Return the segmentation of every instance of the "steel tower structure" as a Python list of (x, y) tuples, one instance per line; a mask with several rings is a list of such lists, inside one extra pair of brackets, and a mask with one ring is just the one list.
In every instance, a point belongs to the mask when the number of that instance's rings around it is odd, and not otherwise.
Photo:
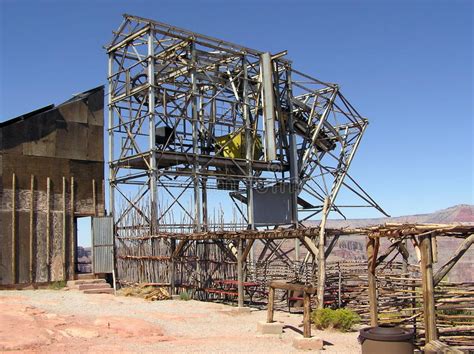
[[(366, 206), (383, 211), (371, 197), (349, 176), (348, 171), (368, 123), (341, 93), (338, 85), (321, 81), (294, 69), (285, 52), (274, 54), (252, 49), (148, 19), (124, 14), (124, 19), (106, 48), (108, 55), (108, 119), (110, 210), (114, 214), (117, 233), (153, 234), (163, 230), (188, 233), (220, 229), (251, 229), (284, 225), (296, 228), (302, 227), (301, 222), (318, 214), (324, 219), (330, 211), (342, 214), (342, 206), (337, 204), (336, 199), (342, 187), (354, 192)], [(222, 220), (213, 213), (216, 203), (224, 203), (224, 195), (238, 212), (238, 218)]]

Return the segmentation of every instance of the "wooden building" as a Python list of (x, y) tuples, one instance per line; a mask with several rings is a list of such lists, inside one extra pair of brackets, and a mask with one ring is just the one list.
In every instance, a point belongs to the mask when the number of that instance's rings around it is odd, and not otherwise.
[(51, 105), (0, 123), (0, 284), (38, 283), (70, 279), (76, 274), (77, 217), (104, 215), (104, 161), (103, 116), (104, 90), (101, 86), (79, 94), (57, 106)]

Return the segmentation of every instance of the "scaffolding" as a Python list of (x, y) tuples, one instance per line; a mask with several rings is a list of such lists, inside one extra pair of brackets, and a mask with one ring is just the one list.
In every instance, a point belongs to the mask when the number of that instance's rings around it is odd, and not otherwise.
[[(198, 234), (223, 230), (250, 230), (282, 228), (304, 228), (304, 221), (319, 215), (323, 221), (331, 211), (344, 217), (344, 208), (356, 206), (372, 207), (387, 215), (348, 173), (351, 164), (368, 123), (342, 94), (337, 84), (323, 82), (294, 69), (285, 51), (275, 54), (252, 49), (148, 19), (126, 14), (108, 47), (108, 119), (110, 211), (114, 216), (117, 237), (129, 238), (168, 233)], [(358, 196), (361, 205), (338, 205), (336, 199), (342, 187)], [(175, 238), (152, 251), (155, 255), (174, 254), (178, 246)], [(223, 217), (222, 204), (232, 206), (233, 218)], [(300, 239), (294, 243), (294, 258), (300, 260)], [(222, 240), (224, 248), (240, 253), (244, 244), (236, 250)], [(250, 252), (250, 258), (258, 259), (254, 252)]]

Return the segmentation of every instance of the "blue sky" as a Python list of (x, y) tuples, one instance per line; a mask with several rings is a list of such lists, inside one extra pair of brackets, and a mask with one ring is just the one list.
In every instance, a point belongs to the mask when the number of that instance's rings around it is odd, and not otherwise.
[[(473, 7), (471, 1), (290, 1), (129, 1), (24, 1), (0, 0), (0, 120), (4, 120), (51, 103), (59, 103), (74, 94), (105, 83), (107, 59), (103, 47), (111, 38), (111, 32), (119, 26), (124, 12), (151, 18), (247, 46), (272, 52), (287, 49), (296, 69), (326, 81), (339, 83), (345, 95), (362, 114), (370, 119), (370, 124), (352, 167), (352, 174), (391, 215), (430, 212), (460, 203), (473, 203)], [(347, 216), (380, 216), (375, 211), (370, 213), (355, 210)]]

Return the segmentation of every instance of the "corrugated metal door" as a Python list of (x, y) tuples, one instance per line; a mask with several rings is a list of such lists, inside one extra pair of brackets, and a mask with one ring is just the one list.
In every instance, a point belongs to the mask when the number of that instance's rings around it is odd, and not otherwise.
[(114, 268), (113, 239), (113, 217), (92, 217), (92, 229), (93, 251), (93, 269), (94, 273), (112, 273)]

